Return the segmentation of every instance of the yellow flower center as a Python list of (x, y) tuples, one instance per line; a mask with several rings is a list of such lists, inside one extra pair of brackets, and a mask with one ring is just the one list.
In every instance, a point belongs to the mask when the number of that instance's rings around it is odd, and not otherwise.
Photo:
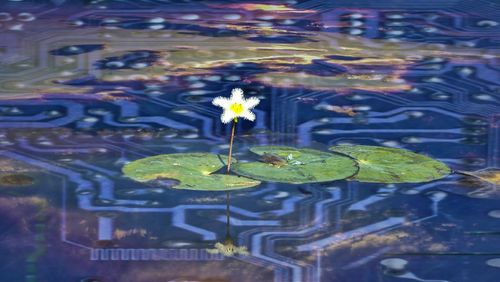
[(243, 105), (240, 103), (233, 103), (232, 105), (231, 103), (230, 110), (237, 115), (240, 115), (243, 111)]

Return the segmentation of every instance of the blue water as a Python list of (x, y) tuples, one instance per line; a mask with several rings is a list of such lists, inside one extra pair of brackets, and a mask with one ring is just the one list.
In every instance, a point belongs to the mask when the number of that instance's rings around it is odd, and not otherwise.
[[(249, 160), (248, 147), (259, 145), (284, 145), (325, 150), (337, 144), (364, 144), (406, 149), (440, 160), (456, 171), (493, 171), (499, 167), (500, 110), (499, 81), (500, 4), (495, 0), (399, 1), (323, 1), (249, 2), (227, 1), (20, 1), (4, 0), (0, 6), (0, 281), (306, 281), (379, 282), (399, 281), (500, 282), (500, 187), (453, 173), (433, 182), (409, 184), (377, 184), (343, 180), (317, 184), (296, 185), (264, 182), (257, 187), (227, 192), (190, 191), (170, 188), (176, 181), (137, 182), (122, 175), (121, 168), (131, 161), (160, 154), (194, 152), (227, 153), (231, 127), (220, 122), (221, 109), (210, 104), (215, 96), (229, 96), (232, 88), (243, 88), (245, 95), (262, 99), (255, 109), (256, 120), (237, 122), (234, 158)], [(217, 242), (224, 243), (228, 233), (235, 245), (249, 252), (230, 256), (208, 253)]]

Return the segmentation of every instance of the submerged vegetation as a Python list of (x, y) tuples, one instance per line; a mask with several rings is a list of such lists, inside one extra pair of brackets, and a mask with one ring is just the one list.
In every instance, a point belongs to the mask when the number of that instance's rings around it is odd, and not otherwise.
[(0, 176), (0, 185), (5, 186), (28, 186), (33, 184), (34, 183), (34, 179), (30, 176), (23, 174), (8, 174)]
[(461, 171), (456, 171), (457, 173), (483, 182), (492, 184), (498, 186), (500, 186), (500, 171), (495, 169), (488, 169), (479, 171), (475, 172)]

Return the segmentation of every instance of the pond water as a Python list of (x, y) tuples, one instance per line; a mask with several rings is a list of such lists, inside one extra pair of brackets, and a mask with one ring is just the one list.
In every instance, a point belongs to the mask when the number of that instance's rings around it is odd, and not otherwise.
[[(242, 88), (247, 97), (259, 97), (255, 122), (244, 120), (237, 122), (233, 156), (245, 161), (250, 147), (260, 145), (307, 147), (325, 151), (338, 144), (361, 144), (407, 149), (442, 161), (455, 171), (493, 171), (499, 167), (500, 123), (500, 97), (499, 78), (500, 6), (496, 0), (398, 1), (299, 1), (274, 2), (125, 0), (119, 1), (3, 0), (0, 7), (0, 281), (306, 281), (387, 282), (397, 281), (500, 282), (500, 187), (455, 173), (431, 182), (392, 184), (368, 183), (343, 180), (313, 184), (263, 183), (256, 187), (226, 192), (199, 191), (172, 189), (176, 182), (166, 179), (152, 183), (140, 183), (122, 175), (122, 167), (131, 161), (160, 154), (202, 152), (227, 155), (231, 126), (220, 122), (221, 109), (210, 103), (215, 96), (229, 96), (233, 88)], [(215, 247), (230, 249), (232, 243), (235, 254), (214, 251)]]

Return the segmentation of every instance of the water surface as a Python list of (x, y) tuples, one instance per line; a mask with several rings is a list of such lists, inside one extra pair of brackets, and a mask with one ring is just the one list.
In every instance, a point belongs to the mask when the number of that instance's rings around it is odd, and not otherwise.
[(227, 256), (206, 252), (227, 239), (226, 193), (168, 189), (169, 181), (145, 184), (124, 177), (120, 169), (130, 161), (159, 154), (190, 152), (227, 153), (230, 127), (220, 122), (220, 109), (210, 103), (215, 96), (228, 96), (235, 86), (260, 99), (255, 122), (241, 121), (236, 127), (235, 158), (248, 159), (248, 148), (257, 145), (286, 145), (324, 150), (335, 144), (377, 145), (406, 149), (436, 158), (456, 170), (476, 171), (499, 168), (499, 5), (494, 1), (296, 1), (259, 3), (230, 1), (4, 1), (0, 4), (0, 272), (0, 281), (320, 281), (377, 282), (401, 281), (496, 282), (500, 276), (500, 193), (497, 187), (454, 174), (434, 182), (410, 184), (376, 184), (341, 181), (303, 185), (268, 183), (230, 193), (229, 234), (236, 246), (248, 249), (248, 255)]

